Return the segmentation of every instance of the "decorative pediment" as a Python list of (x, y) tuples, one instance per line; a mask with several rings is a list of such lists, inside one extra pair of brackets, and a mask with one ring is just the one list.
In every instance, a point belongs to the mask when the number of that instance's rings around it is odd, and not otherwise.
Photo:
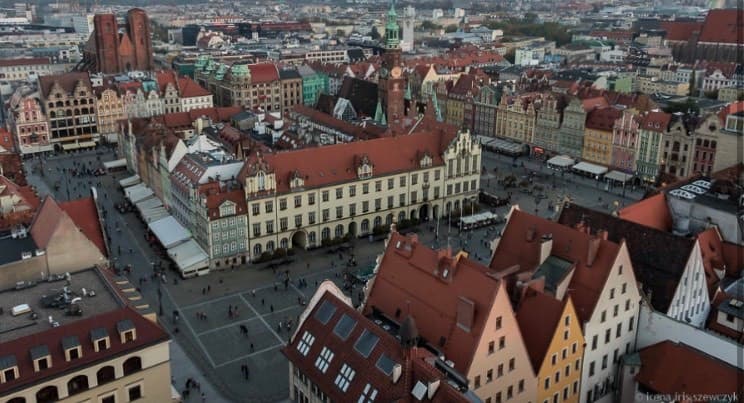
[(290, 189), (295, 190), (295, 189), (299, 189), (304, 187), (304, 178), (299, 171), (295, 169), (291, 172), (290, 177)]
[(374, 166), (371, 162), (367, 154), (360, 155), (362, 156), (357, 156), (357, 160), (356, 165), (358, 178), (361, 179), (372, 177), (373, 173)]
[(418, 157), (420, 167), (422, 168), (426, 168), (431, 166), (433, 162), (433, 159), (431, 155), (428, 150), (419, 153), (419, 159)]

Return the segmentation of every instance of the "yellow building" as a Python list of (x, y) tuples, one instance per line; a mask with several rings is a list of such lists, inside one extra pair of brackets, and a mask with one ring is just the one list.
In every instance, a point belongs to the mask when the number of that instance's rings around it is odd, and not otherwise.
[(509, 138), (524, 144), (533, 143), (534, 134), (537, 118), (537, 112), (535, 103), (535, 99), (541, 96), (538, 94), (526, 94), (518, 96), (512, 97), (503, 96), (496, 112), (496, 137), (502, 137)]
[(561, 402), (578, 403), (580, 399), (580, 388), (582, 361), (584, 349), (584, 339), (580, 323), (570, 296), (566, 296), (562, 302), (551, 296), (530, 289), (520, 302), (517, 317), (520, 329), (537, 377), (537, 403), (557, 403)]
[(607, 166), (612, 165), (612, 143), (614, 122), (622, 116), (622, 110), (611, 107), (592, 110), (588, 113), (585, 127), (585, 131), (582, 158), (587, 161)]
[(96, 90), (97, 96), (96, 100), (98, 119), (98, 131), (103, 135), (112, 135), (115, 139), (119, 126), (119, 121), (125, 118), (122, 98), (121, 100), (115, 88), (110, 88), (98, 87)]

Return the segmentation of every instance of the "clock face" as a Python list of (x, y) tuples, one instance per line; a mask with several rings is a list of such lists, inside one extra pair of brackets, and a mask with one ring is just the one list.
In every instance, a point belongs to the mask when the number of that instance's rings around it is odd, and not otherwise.
[(401, 75), (401, 71), (400, 67), (395, 66), (391, 71), (391, 76), (394, 78), (399, 78)]

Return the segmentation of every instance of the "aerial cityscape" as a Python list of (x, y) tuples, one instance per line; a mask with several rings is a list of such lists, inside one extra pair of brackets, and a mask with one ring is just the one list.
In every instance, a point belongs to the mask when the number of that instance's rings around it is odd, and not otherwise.
[(254, 2), (0, 0), (0, 403), (238, 402), (529, 403), (739, 402), (744, 394), (744, 6), (741, 0), (566, 1), (520, 0), (258, 0)]

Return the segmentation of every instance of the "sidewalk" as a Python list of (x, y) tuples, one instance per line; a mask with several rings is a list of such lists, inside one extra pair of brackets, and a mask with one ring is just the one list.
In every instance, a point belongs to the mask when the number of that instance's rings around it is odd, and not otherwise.
[(178, 343), (172, 340), (170, 344), (170, 361), (172, 373), (173, 385), (182, 396), (184, 402), (201, 402), (202, 400), (198, 391), (192, 389), (188, 397), (183, 396), (186, 381), (189, 377), (200, 384), (200, 390), (204, 393), (206, 400), (211, 403), (229, 403), (229, 400), (225, 400), (206, 378), (200, 369), (196, 367)]

